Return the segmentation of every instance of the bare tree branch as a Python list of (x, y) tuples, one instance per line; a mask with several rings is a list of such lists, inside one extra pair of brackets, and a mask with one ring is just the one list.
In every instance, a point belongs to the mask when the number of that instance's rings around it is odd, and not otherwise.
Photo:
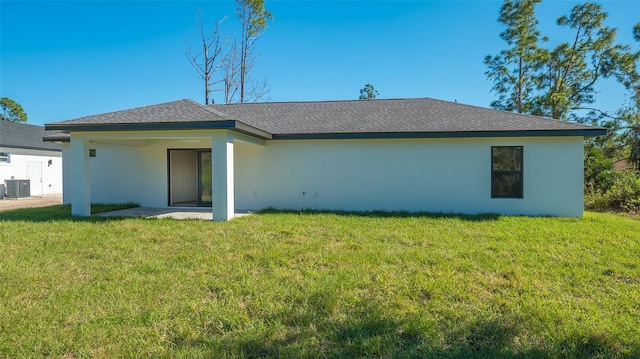
[(619, 116), (615, 116), (596, 108), (586, 107), (579, 106), (581, 107), (572, 107), (571, 110), (586, 110), (596, 112), (598, 113), (604, 117), (616, 120), (620, 120), (622, 118)]
[(240, 42), (239, 57), (240, 67), (239, 80), (240, 94), (239, 103), (245, 102), (245, 95), (247, 91), (245, 88), (249, 80), (248, 74), (253, 66), (249, 64), (252, 60), (255, 61), (255, 57), (253, 55), (253, 51), (255, 42), (267, 25), (267, 21), (273, 19), (272, 14), (264, 8), (264, 0), (236, 0), (237, 8), (237, 14), (240, 20), (242, 28)]
[(201, 8), (196, 18), (202, 46), (202, 52), (194, 53), (193, 49), (185, 40), (185, 53), (189, 61), (192, 66), (204, 81), (205, 104), (209, 104), (210, 100), (209, 94), (213, 91), (217, 91), (217, 89), (213, 89), (212, 86), (220, 83), (224, 80), (212, 80), (218, 71), (224, 64), (226, 55), (224, 52), (228, 38), (220, 33), (220, 26), (226, 19), (226, 17), (215, 23), (213, 34), (209, 36), (205, 33), (204, 16)]
[(268, 100), (267, 96), (270, 91), (268, 84), (268, 80), (265, 78), (261, 81), (250, 80), (247, 85), (247, 89), (245, 94), (245, 98), (246, 102), (258, 102)]

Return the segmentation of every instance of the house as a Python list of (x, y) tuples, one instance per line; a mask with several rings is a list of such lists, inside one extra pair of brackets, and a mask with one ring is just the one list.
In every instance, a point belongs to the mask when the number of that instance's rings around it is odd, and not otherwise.
[(212, 206), (214, 220), (229, 220), (235, 211), (271, 208), (288, 209), (419, 211), (465, 213), (489, 213), (580, 217), (583, 212), (583, 138), (605, 134), (606, 129), (425, 98), (407, 99), (202, 105), (188, 99), (48, 124), (46, 128), (60, 133), (46, 140), (63, 140), (64, 202), (72, 204), (72, 214), (90, 216), (90, 202), (136, 202), (146, 207)]
[(29, 179), (30, 196), (38, 196), (54, 194), (62, 194), (62, 146), (58, 143), (43, 142), (43, 137), (49, 134), (43, 126), (38, 126), (4, 121), (0, 121), (0, 199), (5, 197), (5, 181), (13, 179), (23, 180)]

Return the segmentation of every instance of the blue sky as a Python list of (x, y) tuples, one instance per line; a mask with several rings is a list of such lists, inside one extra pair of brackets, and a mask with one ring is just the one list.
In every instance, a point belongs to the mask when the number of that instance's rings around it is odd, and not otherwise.
[[(506, 46), (498, 35), (503, 29), (497, 21), (501, 1), (267, 1), (266, 6), (275, 16), (256, 45), (260, 56), (253, 74), (257, 78), (267, 78), (270, 85), (269, 101), (331, 100), (356, 99), (365, 83), (372, 83), (383, 98), (430, 97), (487, 107), (494, 97), (485, 75), (484, 56), (497, 53)], [(0, 5), (0, 96), (9, 97), (21, 104), (29, 116), (29, 123), (42, 124), (95, 114), (187, 98), (203, 103), (202, 81), (185, 58), (185, 40), (197, 45), (195, 17), (200, 7), (209, 22), (229, 16), (223, 28), (228, 33), (239, 32), (232, 1), (2, 1)], [(638, 49), (631, 36), (632, 25), (640, 19), (640, 1), (599, 1), (609, 13), (608, 26), (618, 27), (618, 41)], [(554, 25), (557, 18), (568, 13), (576, 1), (545, 0), (537, 8), (540, 30), (554, 42), (568, 41), (571, 34)], [(624, 92), (616, 83), (607, 82), (602, 84), (597, 103), (603, 108), (615, 111), (624, 100)], [(213, 94), (218, 103), (222, 100), (219, 94)]]

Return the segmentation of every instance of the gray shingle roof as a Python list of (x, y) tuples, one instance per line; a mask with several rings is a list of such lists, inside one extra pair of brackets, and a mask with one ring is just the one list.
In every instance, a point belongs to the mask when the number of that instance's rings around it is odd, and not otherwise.
[(183, 100), (80, 118), (46, 125), (47, 129), (67, 131), (76, 130), (135, 129), (171, 129), (206, 128), (225, 128), (256, 135), (265, 138), (318, 138), (415, 137), (515, 136), (538, 135), (561, 135), (592, 136), (604, 134), (606, 130), (600, 128), (544, 118), (426, 98), (409, 99), (367, 100), (304, 102), (286, 102), (202, 105), (190, 100)]
[(593, 130), (594, 127), (544, 118), (426, 98), (416, 99), (363, 100), (340, 101), (262, 103), (209, 105), (235, 119), (240, 120), (250, 125), (274, 134), (288, 135), (296, 134), (377, 133), (430, 133), (473, 132)]
[(57, 125), (71, 125), (80, 124), (85, 125), (116, 124), (166, 123), (191, 122), (211, 122), (228, 120), (223, 114), (219, 113), (213, 108), (204, 106), (189, 99), (181, 100), (154, 105), (84, 117), (55, 123)]
[(30, 125), (5, 121), (0, 121), (0, 147), (27, 149), (31, 149), (55, 151), (61, 151), (61, 145), (56, 143), (43, 142), (43, 137), (51, 133), (51, 131), (46, 131), (43, 126)]

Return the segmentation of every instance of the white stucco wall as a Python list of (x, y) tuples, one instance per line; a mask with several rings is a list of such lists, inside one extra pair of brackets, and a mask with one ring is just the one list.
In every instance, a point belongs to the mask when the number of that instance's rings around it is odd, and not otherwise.
[[(135, 202), (146, 207), (168, 207), (168, 183), (167, 178), (168, 172), (167, 149), (211, 148), (211, 141), (203, 139), (186, 142), (161, 140), (143, 140), (100, 142), (90, 142), (87, 148), (96, 150), (96, 157), (89, 158), (90, 168), (90, 203), (116, 203)], [(65, 181), (65, 192), (70, 194), (73, 186), (72, 181)], [(71, 164), (64, 169), (69, 171), (65, 178), (70, 178)], [(71, 203), (71, 197), (66, 195), (64, 199), (65, 203)], [(65, 155), (69, 149), (68, 145), (63, 148)]]
[[(579, 217), (583, 210), (583, 141), (581, 137), (545, 138), (430, 139), (380, 140), (308, 140), (266, 141), (264, 146), (235, 141), (235, 209), (240, 210), (257, 210), (269, 207), (284, 209), (371, 210), (395, 210), (470, 213), (489, 213), (568, 216)], [(91, 203), (136, 202), (148, 207), (166, 207), (168, 203), (167, 174), (167, 149), (190, 148), (211, 148), (210, 138), (195, 141), (147, 140), (91, 142), (88, 147), (96, 149), (97, 156), (90, 159)], [(524, 199), (491, 199), (491, 146), (512, 146), (524, 146)], [(65, 194), (73, 188), (73, 184), (65, 180)], [(65, 162), (65, 178), (69, 169)]]
[[(490, 212), (505, 214), (546, 215), (577, 217), (583, 214), (583, 141), (581, 137), (563, 138), (532, 138), (369, 140), (268, 141), (264, 147), (242, 144), (236, 145), (236, 208), (249, 210), (267, 208), (357, 210), (396, 210), (469, 213), (473, 214)], [(524, 199), (491, 199), (491, 146), (524, 146)]]
[[(36, 179), (32, 179), (31, 188), (32, 195), (41, 195), (62, 194), (63, 190), (62, 179), (63, 173), (62, 152), (9, 148), (0, 147), (0, 152), (10, 152), (10, 163), (0, 163), (0, 183), (4, 184), (4, 180), (9, 180), (13, 176), (17, 179), (29, 179), (28, 164), (30, 161), (41, 167), (42, 179), (42, 183), (38, 183)], [(51, 165), (48, 164), (51, 159)]]

